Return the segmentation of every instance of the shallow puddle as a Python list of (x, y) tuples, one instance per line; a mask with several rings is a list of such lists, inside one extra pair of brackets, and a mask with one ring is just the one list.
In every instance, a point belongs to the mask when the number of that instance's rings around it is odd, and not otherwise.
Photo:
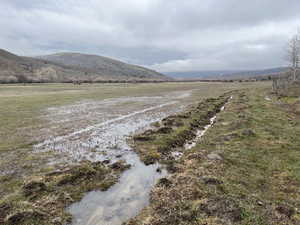
[(159, 166), (158, 164), (154, 165), (146, 166), (140, 161), (137, 155), (131, 152), (132, 153), (127, 155), (127, 162), (132, 163), (132, 168), (122, 174), (120, 181), (109, 189), (110, 190), (104, 192), (98, 191), (93, 191), (89, 193), (78, 203), (73, 204), (69, 209), (69, 211), (73, 216), (73, 225), (120, 225), (124, 222), (137, 215), (142, 209), (148, 205), (149, 201), (149, 195), (152, 188), (159, 178), (166, 176), (166, 171), (164, 170), (159, 173), (156, 171)]

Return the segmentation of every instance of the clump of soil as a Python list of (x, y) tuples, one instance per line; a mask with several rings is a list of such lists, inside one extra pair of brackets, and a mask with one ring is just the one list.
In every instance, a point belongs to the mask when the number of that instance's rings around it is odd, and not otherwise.
[(27, 197), (35, 195), (42, 192), (46, 191), (47, 188), (45, 183), (43, 181), (39, 180), (29, 180), (24, 184), (22, 188), (24, 195), (25, 196)]
[(158, 186), (169, 187), (173, 184), (172, 183), (169, 179), (165, 178), (161, 178), (158, 182), (157, 184)]
[(42, 221), (49, 216), (47, 213), (37, 210), (24, 210), (22, 211), (18, 211), (11, 214), (6, 217), (5, 221), (6, 223), (11, 225), (18, 224), (37, 224), (37, 222), (43, 223)]

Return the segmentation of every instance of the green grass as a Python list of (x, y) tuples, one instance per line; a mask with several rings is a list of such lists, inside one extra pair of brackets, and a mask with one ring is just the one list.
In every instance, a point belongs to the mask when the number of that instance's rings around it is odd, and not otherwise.
[[(265, 96), (271, 96), (268, 89), (260, 88), (241, 91), (217, 118), (217, 123), (206, 134), (195, 148), (186, 152), (181, 160), (173, 162), (178, 171), (168, 178), (170, 185), (166, 187), (156, 186), (152, 193), (150, 206), (146, 209), (136, 218), (127, 223), (131, 225), (140, 224), (146, 221), (150, 224), (162, 225), (167, 224), (196, 224), (219, 225), (224, 224), (261, 225), (272, 224), (276, 225), (293, 224), (300, 224), (300, 194), (299, 190), (300, 184), (300, 116), (295, 110), (296, 99), (282, 99), (278, 100), (276, 96), (272, 96), (272, 101), (265, 100)], [(213, 153), (222, 156), (222, 160), (209, 160), (208, 155)]]

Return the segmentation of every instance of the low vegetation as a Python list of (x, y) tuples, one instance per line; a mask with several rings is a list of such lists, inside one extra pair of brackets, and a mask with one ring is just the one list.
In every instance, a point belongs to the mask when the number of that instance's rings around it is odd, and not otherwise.
[(300, 139), (300, 103), (299, 96), (293, 96), (279, 97), (270, 93), (270, 89), (260, 88), (242, 90), (234, 94), (233, 98), (227, 106), (225, 110), (218, 115), (217, 121), (196, 146), (190, 150), (185, 151), (181, 158), (173, 161), (173, 166), (177, 168), (169, 177), (161, 179), (151, 193), (150, 206), (144, 209), (137, 217), (126, 223), (128, 225), (136, 225), (141, 224), (148, 225), (193, 224), (197, 225), (238, 224), (272, 224), (276, 225), (295, 224), (300, 224)]
[[(64, 224), (71, 222), (72, 218), (70, 214), (65, 211), (66, 207), (82, 198), (84, 193), (93, 190), (99, 190), (104, 191), (117, 182), (119, 175), (130, 166), (121, 161), (108, 165), (98, 162), (94, 163), (88, 162), (82, 162), (81, 164), (60, 170), (51, 172), (45, 175), (31, 177), (27, 177), (18, 191), (0, 200), (0, 224), (39, 225), (55, 224), (57, 225)], [(1, 181), (5, 183), (5, 178), (2, 177)]]
[[(49, 165), (47, 159), (57, 157), (48, 153), (32, 151), (32, 147), (36, 142), (42, 130), (48, 126), (49, 121), (45, 121), (42, 116), (47, 108), (73, 104), (82, 100), (101, 100), (111, 98), (142, 96), (152, 96), (163, 95), (175, 91), (193, 91), (190, 97), (179, 100), (191, 104), (204, 98), (214, 98), (225, 92), (239, 89), (243, 87), (269, 86), (269, 83), (163, 83), (159, 84), (100, 84), (86, 85), (59, 84), (5, 85), (0, 85), (0, 105), (6, 107), (0, 107), (0, 160), (0, 223), (21, 224), (59, 224), (67, 221), (71, 218), (64, 210), (66, 206), (80, 199), (85, 192), (94, 189), (104, 190), (116, 182), (119, 175), (124, 169), (112, 168), (104, 164), (96, 164), (85, 162), (76, 165), (78, 170), (67, 164)], [(211, 99), (212, 103), (217, 104), (226, 99), (225, 95), (223, 99)], [(186, 129), (191, 120), (183, 120)], [(81, 168), (85, 171), (83, 175), (77, 176)], [(157, 128), (161, 127), (162, 123), (156, 123)], [(181, 122), (176, 122), (175, 126), (181, 126)], [(63, 196), (66, 192), (68, 201)], [(53, 173), (59, 169), (60, 173)], [(174, 163), (170, 163), (170, 169)], [(38, 219), (31, 221), (33, 217)], [(87, 172), (96, 170), (96, 172)]]

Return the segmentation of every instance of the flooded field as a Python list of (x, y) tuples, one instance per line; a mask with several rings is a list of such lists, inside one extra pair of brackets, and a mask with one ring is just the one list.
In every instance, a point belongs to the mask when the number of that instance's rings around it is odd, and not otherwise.
[[(132, 165), (131, 169), (125, 172), (118, 183), (105, 192), (95, 191), (90, 192), (83, 198), (81, 202), (73, 204), (69, 209), (73, 216), (73, 225), (99, 225), (103, 224), (112, 225), (119, 225), (138, 214), (138, 212), (148, 205), (150, 192), (157, 180), (167, 175), (166, 170), (157, 169), (162, 167), (157, 163), (153, 165), (146, 166), (141, 162), (139, 158), (130, 148), (126, 143), (127, 142), (119, 141), (123, 143), (118, 150), (119, 156)], [(195, 146), (196, 144), (209, 128), (212, 127), (216, 118), (215, 114), (210, 120), (210, 125), (205, 126), (204, 130), (199, 130), (195, 139), (185, 145), (184, 148), (189, 149)], [(107, 150), (108, 159), (112, 159), (112, 154), (109, 154), (110, 150)], [(225, 110), (225, 105), (221, 107), (221, 111)], [(176, 102), (172, 102), (169, 104), (176, 104)], [(145, 122), (143, 127), (147, 127)]]
[[(50, 151), (55, 152), (55, 156), (59, 154), (59, 159), (69, 162), (77, 162), (83, 160), (97, 161), (102, 160), (113, 160), (122, 158), (129, 150), (127, 143), (127, 138), (131, 135), (141, 130), (148, 128), (151, 123), (158, 121), (170, 114), (183, 110), (186, 106), (185, 99), (191, 96), (192, 91), (182, 91), (180, 92), (173, 92), (167, 95), (147, 97), (116, 98), (99, 101), (84, 101), (68, 106), (48, 108), (45, 112), (44, 119), (49, 121), (49, 126), (42, 130), (40, 138), (47, 137), (44, 141), (33, 146), (35, 151)], [(56, 159), (53, 163), (59, 163)]]
[[(87, 194), (82, 201), (71, 206), (69, 210), (74, 217), (73, 222), (74, 225), (82, 225), (86, 224), (93, 225), (103, 224), (112, 225), (118, 225), (134, 216), (143, 208), (147, 205), (149, 198), (150, 191), (158, 179), (166, 175), (166, 170), (157, 171), (160, 165), (145, 166), (131, 148), (127, 141), (131, 135), (149, 128), (151, 124), (171, 114), (184, 110), (187, 105), (187, 99), (192, 96), (192, 91), (177, 91), (164, 95), (140, 97), (112, 98), (100, 101), (84, 101), (68, 106), (48, 108), (45, 112), (44, 119), (49, 121), (51, 125), (42, 131), (49, 138), (38, 144), (34, 145), (34, 150), (38, 152), (50, 151), (55, 152), (55, 158), (50, 159), (49, 163), (76, 163), (83, 160), (96, 161), (108, 161), (111, 163), (121, 159), (133, 166), (122, 175), (120, 181), (106, 192), (94, 191)], [(64, 130), (65, 134), (58, 136), (54, 135)]]
[[(94, 162), (100, 161), (111, 164), (122, 159), (132, 167), (121, 175), (120, 180), (106, 191), (93, 191), (86, 194), (81, 201), (73, 204), (67, 209), (73, 215), (73, 225), (87, 224), (92, 225), (119, 225), (138, 214), (148, 204), (150, 191), (159, 178), (166, 176), (167, 172), (158, 164), (145, 166), (130, 146), (130, 140), (133, 135), (149, 128), (156, 122), (170, 115), (184, 110), (190, 105), (194, 104), (204, 98), (217, 96), (227, 91), (234, 90), (240, 88), (241, 84), (212, 84), (202, 83), (180, 84), (170, 84), (127, 85), (101, 85), (76, 87), (59, 85), (35, 86), (25, 87), (17, 86), (0, 87), (0, 104), (7, 106), (1, 109), (2, 114), (5, 115), (5, 120), (0, 120), (0, 133), (1, 137), (0, 152), (0, 177), (5, 177), (5, 182), (0, 185), (0, 197), (19, 190), (22, 185), (22, 180), (29, 176), (39, 175), (82, 162), (86, 160)], [(185, 147), (189, 148), (193, 146), (195, 142), (191, 142)], [(251, 83), (244, 86), (251, 87)], [(199, 138), (203, 132), (199, 131)], [(212, 117), (211, 124), (215, 121)]]

